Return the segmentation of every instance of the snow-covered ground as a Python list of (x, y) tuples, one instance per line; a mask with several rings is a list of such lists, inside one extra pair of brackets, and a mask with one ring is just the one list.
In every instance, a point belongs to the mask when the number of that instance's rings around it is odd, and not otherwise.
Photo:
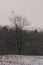
[(21, 55), (3, 55), (1, 56), (0, 57), (0, 65), (43, 65), (43, 56), (27, 56), (23, 55), (25, 56)]

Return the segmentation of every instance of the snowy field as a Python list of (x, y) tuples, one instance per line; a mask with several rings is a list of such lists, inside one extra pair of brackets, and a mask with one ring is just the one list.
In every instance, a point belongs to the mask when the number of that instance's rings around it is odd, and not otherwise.
[(43, 65), (43, 56), (27, 56), (23, 55), (25, 56), (19, 55), (4, 55), (6, 56), (3, 55), (1, 56), (0, 57), (0, 65)]

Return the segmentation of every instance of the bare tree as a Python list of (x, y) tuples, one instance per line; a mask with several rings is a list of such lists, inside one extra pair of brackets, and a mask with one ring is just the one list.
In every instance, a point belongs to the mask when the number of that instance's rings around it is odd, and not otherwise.
[[(16, 29), (16, 34), (15, 32), (16, 38), (17, 42), (16, 40), (17, 44), (16, 46), (18, 47), (18, 54), (21, 54), (22, 44), (23, 46), (22, 42), (22, 38), (23, 34), (22, 36), (22, 31), (25, 26), (29, 25), (29, 23), (26, 18), (19, 15), (14, 15), (16, 14), (12, 11), (13, 18), (10, 18), (10, 19), (13, 24), (13, 25)], [(18, 33), (19, 31), (19, 35)], [(19, 28), (19, 29), (18, 30), (18, 28)]]

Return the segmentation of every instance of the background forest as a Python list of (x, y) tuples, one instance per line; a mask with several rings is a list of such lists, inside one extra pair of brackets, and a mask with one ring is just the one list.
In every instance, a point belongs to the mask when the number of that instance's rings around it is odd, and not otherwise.
[[(24, 22), (21, 26), (21, 21), (22, 19), (17, 17), (14, 19), (13, 18), (13, 23), (16, 25), (12, 28), (8, 28), (7, 26), (1, 27), (0, 25), (0, 55), (7, 55), (5, 54), (9, 55), (7, 54), (13, 54), (26, 55), (43, 55), (43, 31), (38, 32), (36, 28), (36, 30), (28, 31), (30, 30), (23, 30), (23, 28), (25, 24), (24, 23), (26, 22), (26, 18), (25, 21), (23, 18), (23, 23)], [(12, 19), (11, 18), (11, 20), (12, 20)], [(16, 21), (17, 21), (17, 22), (16, 23)], [(20, 23), (17, 23), (18, 22)], [(27, 24), (26, 23), (26, 25), (27, 25)]]

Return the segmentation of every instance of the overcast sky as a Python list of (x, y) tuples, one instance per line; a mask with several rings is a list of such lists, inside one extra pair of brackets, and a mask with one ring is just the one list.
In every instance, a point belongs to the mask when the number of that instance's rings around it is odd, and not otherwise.
[(11, 12), (13, 11), (17, 14), (23, 15), (26, 16), (27, 19), (31, 22), (30, 25), (37, 28), (38, 27), (43, 28), (43, 0), (0, 0), (0, 25), (10, 24), (9, 19), (10, 15), (11, 17)]

